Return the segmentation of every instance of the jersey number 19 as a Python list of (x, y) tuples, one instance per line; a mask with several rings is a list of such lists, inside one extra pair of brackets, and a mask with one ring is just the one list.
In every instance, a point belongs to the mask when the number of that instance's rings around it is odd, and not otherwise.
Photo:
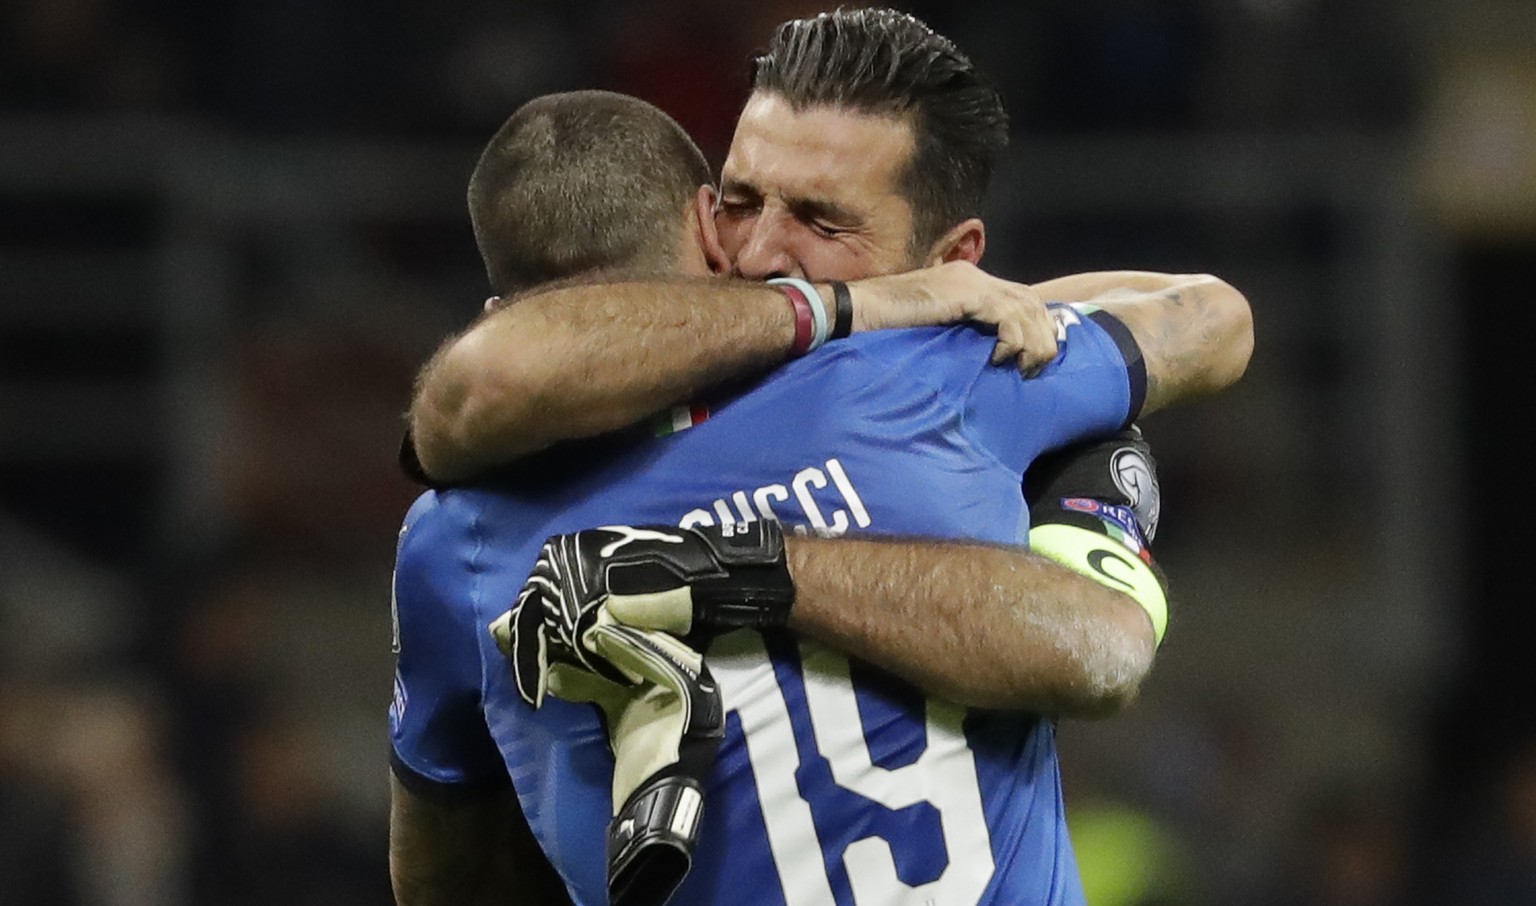
[[(926, 701), (926, 748), (914, 762), (891, 770), (874, 764), (863, 728), (847, 658), (829, 650), (802, 648), (804, 694), (815, 750), (828, 762), (834, 782), (841, 788), (896, 811), (925, 801), (937, 811), (948, 863), (936, 879), (912, 887), (899, 878), (891, 842), (873, 834), (847, 844), (842, 859), (856, 905), (922, 906), (977, 903), (993, 875), (994, 865), (973, 756), (961, 730), (962, 708), (933, 700)], [(728, 657), (710, 656), (711, 669), (723, 692), (725, 708), (737, 715), (745, 741), (768, 838), (787, 906), (837, 906), (813, 813), (796, 780), (800, 759), (785, 694), (777, 681), (762, 638), (753, 632), (733, 635)]]

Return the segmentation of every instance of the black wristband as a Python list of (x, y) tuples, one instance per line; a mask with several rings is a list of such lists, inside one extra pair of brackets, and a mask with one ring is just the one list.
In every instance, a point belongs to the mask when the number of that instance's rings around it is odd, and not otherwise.
[(835, 306), (835, 314), (834, 323), (828, 339), (834, 340), (844, 338), (851, 334), (853, 311), (850, 291), (845, 283), (841, 281), (828, 281), (833, 291)]

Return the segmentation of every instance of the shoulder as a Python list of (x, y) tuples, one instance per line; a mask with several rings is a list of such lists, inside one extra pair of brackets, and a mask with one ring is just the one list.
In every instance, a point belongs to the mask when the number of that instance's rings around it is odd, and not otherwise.
[(1113, 314), (1088, 303), (1052, 304), (1049, 308), (1058, 325), (1058, 338), (1062, 345), (1058, 363), (1072, 360), (1105, 363), (1131, 370), (1144, 370), (1141, 351), (1133, 335), (1123, 322)]
[(463, 598), (454, 592), (473, 579), (473, 571), (468, 569), (482, 546), (477, 522), (483, 505), (473, 493), (455, 490), (425, 492), (410, 507), (399, 531), (394, 568), (394, 584), (401, 612), (440, 608)]
[(807, 365), (848, 370), (853, 373), (868, 372), (902, 379), (934, 389), (962, 389), (989, 365), (991, 351), (996, 342), (995, 333), (983, 325), (959, 325), (874, 331), (855, 335), (829, 344), (803, 360)]
[(944, 355), (975, 362), (973, 357), (980, 355), (983, 361), (995, 342), (995, 330), (988, 325), (962, 324), (945, 326), (909, 328), (864, 332), (827, 345), (815, 355), (822, 355), (840, 350), (885, 359), (898, 359), (911, 356)]
[(449, 493), (432, 490), (420, 495), (409, 509), (400, 528), (397, 544), (397, 569), (417, 567), (446, 541), (451, 532), (453, 520), (452, 508), (448, 506)]
[(481, 530), (481, 525), (495, 509), (496, 493), (489, 489), (453, 488), (424, 492), (409, 508), (400, 530), (398, 553), (401, 558), (411, 555), (440, 555), (448, 549), (473, 541)]

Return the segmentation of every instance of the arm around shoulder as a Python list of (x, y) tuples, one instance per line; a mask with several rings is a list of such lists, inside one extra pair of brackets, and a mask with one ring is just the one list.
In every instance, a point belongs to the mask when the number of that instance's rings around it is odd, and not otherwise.
[(1152, 624), (1135, 600), (1025, 549), (964, 543), (787, 537), (786, 551), (797, 594), (789, 628), (893, 671), (925, 691), (966, 706), (1092, 717), (1114, 713), (1134, 700), (1152, 665), (1156, 646)]
[(599, 284), (578, 284), (538, 291), (503, 306), (443, 346), (419, 375), (410, 414), (412, 434), (423, 470), (436, 481), (455, 482), (562, 441), (588, 437), (632, 425), (719, 382), (766, 370), (785, 359), (795, 337), (792, 311), (780, 291), (759, 285), (721, 280), (681, 279)]
[(496, 356), (496, 348), (506, 342), (495, 319), (487, 319), (475, 327), (451, 339), (440, 348), (418, 376), (409, 415), (410, 434), (421, 469), (434, 480), (448, 482), (460, 481), (498, 463), (539, 449), (543, 444), (524, 427), (534, 422), (530, 408), (537, 402), (530, 390), (536, 376), (525, 371), (515, 355)]
[[(541, 585), (558, 588), (566, 613), (599, 611), (630, 627), (674, 633), (696, 643), (736, 629), (787, 629), (885, 669), (927, 693), (963, 706), (1082, 716), (1109, 714), (1133, 700), (1151, 665), (1155, 644), (1154, 622), (1136, 599), (1020, 546), (914, 539), (786, 536), (771, 519), (728, 527), (610, 526), (558, 537), (558, 573), (581, 579)], [(630, 568), (622, 592), (608, 588), (609, 568), (620, 561)]]

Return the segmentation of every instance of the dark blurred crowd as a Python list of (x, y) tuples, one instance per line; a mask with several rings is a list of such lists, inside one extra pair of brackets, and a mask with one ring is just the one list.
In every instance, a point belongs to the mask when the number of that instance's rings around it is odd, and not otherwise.
[[(12, 113), (147, 112), (205, 117), (233, 128), (268, 133), (464, 136), (478, 141), (518, 103), (536, 93), (579, 86), (607, 87), (640, 95), (674, 114), (710, 153), (723, 152), (745, 84), (748, 58), (779, 21), (825, 8), (798, 0), (710, 3), (703, 0), (574, 0), (558, 3), (461, 2), (449, 6), (417, 0), (382, 5), (346, 0), (317, 3), (245, 0), (204, 7), (158, 0), (8, 0), (0, 65), (0, 101)], [(1403, 125), (1415, 104), (1411, 2), (1389, 13), (1366, 1), (1262, 0), (1222, 3), (1193, 0), (1092, 0), (1077, 2), (905, 4), (981, 62), (1000, 84), (1020, 125), (1035, 131), (1109, 133), (1220, 128), (1389, 128)]]
[[(207, 372), (170, 391), (214, 400), (203, 419), (165, 414), (176, 404), (128, 397), (103, 433), (111, 453), (55, 456), (47, 444), (0, 443), (0, 903), (10, 906), (389, 903), (385, 830), (390, 568), (394, 530), (415, 492), (392, 465), (413, 372), (441, 337), (473, 317), (483, 285), (465, 221), (448, 223), (374, 225), (298, 249), (267, 237), (224, 265), (218, 286), (238, 285), (216, 314)], [(8, 0), (0, 5), (0, 133), (42, 121), (77, 122), (107, 161), (120, 131), (172, 124), (258, 142), (438, 143), (473, 151), (522, 100), (546, 91), (598, 86), (637, 94), (675, 115), (718, 165), (746, 88), (747, 60), (776, 22), (821, 8), (792, 1), (578, 0), (563, 3), (264, 0), (193, 4), (156, 0)], [(1228, 713), (1200, 713), (1159, 734), (1140, 775), (1068, 754), (1064, 767), (1078, 847), (1098, 906), (1251, 902), (1260, 906), (1384, 906), (1536, 903), (1536, 740), (1510, 743), (1455, 804), (1429, 797), (1425, 778), (1401, 787), (1351, 782), (1295, 789), (1281, 830), (1244, 849), (1251, 778), (1281, 744)], [(1105, 138), (1217, 133), (1305, 135), (1333, 131), (1406, 138), (1424, 101), (1428, 1), (1387, 9), (1368, 0), (1057, 0), (900, 4), (954, 39), (1000, 82), (1021, 136)], [(136, 330), (124, 310), (154, 295), (110, 267), (142, 235), (168, 229), (163, 210), (31, 184), (11, 167), (0, 214), (0, 262), (41, 261), (87, 246), (103, 272), (72, 275), (104, 298), (79, 324), (13, 309), (0, 318), (0, 387), (64, 386), (81, 373), (130, 384), (174, 355), (176, 331)], [(63, 392), (0, 409), (50, 420), (75, 398)], [(154, 437), (192, 434), (216, 466), (184, 457)], [(1112, 721), (1085, 732), (1109, 739), (1139, 727)], [(179, 510), (165, 499), (186, 486), (203, 489)], [(360, 274), (345, 261), (388, 262)], [(2, 306), (51, 304), (19, 296)]]

